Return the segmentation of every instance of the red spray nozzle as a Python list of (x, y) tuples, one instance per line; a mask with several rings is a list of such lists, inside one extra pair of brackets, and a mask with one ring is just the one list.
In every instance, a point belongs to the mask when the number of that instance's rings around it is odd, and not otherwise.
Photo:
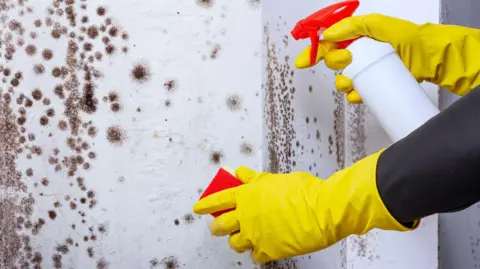
[[(223, 190), (239, 186), (244, 184), (238, 179), (230, 172), (225, 168), (221, 168), (217, 173), (213, 179), (210, 184), (201, 196), (200, 200), (210, 195)], [(215, 212), (210, 215), (217, 217), (225, 213), (234, 210), (233, 209), (222, 210), (224, 211)]]
[[(359, 0), (348, 0), (334, 4), (322, 9), (299, 21), (291, 32), (292, 37), (296, 40), (310, 38), (311, 42), (310, 59), (311, 65), (315, 64), (317, 54), (319, 39), (319, 32), (324, 30), (343, 19), (351, 16), (359, 6)], [(337, 44), (339, 48), (345, 48), (355, 40), (348, 40), (346, 41), (338, 42)]]

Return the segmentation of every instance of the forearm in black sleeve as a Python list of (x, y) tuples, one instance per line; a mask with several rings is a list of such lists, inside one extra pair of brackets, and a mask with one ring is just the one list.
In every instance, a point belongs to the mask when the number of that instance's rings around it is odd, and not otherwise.
[(377, 187), (384, 204), (392, 215), (400, 222), (406, 224), (423, 217), (438, 213), (455, 211), (466, 208), (480, 200), (480, 88), (473, 90), (405, 138), (394, 144), (383, 152), (379, 159), (377, 167)]

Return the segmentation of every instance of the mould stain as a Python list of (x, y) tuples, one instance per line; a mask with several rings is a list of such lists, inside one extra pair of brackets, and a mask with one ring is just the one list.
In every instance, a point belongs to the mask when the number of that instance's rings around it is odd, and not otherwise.
[(293, 162), (293, 142), (296, 136), (294, 126), (293, 128), (294, 112), (291, 101), (294, 97), (293, 86), (291, 82), (292, 74), (288, 55), (282, 61), (278, 55), (280, 51), (275, 44), (271, 42), (267, 23), (264, 28), (265, 44), (267, 45), (266, 80), (264, 84), (265, 96), (264, 121), (267, 127), (267, 139), (268, 161), (265, 170), (274, 173), (285, 173), (291, 171)]
[(176, 90), (177, 88), (177, 84), (176, 80), (171, 79), (173, 80), (168, 80), (164, 83), (164, 87), (168, 92), (172, 92)]
[(133, 80), (139, 83), (145, 83), (149, 81), (151, 76), (151, 74), (148, 65), (144, 63), (137, 63), (139, 64), (135, 64), (131, 70), (131, 76)]
[(236, 110), (240, 110), (242, 105), (242, 98), (238, 95), (232, 95), (228, 97), (226, 101), (227, 107), (230, 108), (228, 109), (233, 111)]
[(258, 0), (247, 0), (247, 2), (249, 5), (251, 7), (256, 9), (260, 7), (260, 2), (262, 1)]
[(38, 75), (43, 74), (45, 71), (45, 67), (41, 64), (35, 64), (33, 68), (35, 74)]
[(333, 93), (334, 97), (334, 101), (335, 107), (333, 112), (334, 114), (334, 132), (336, 161), (338, 170), (345, 168), (345, 103), (343, 93), (335, 91)]
[(290, 259), (287, 259), (279, 261), (275, 261), (269, 262), (265, 264), (260, 266), (261, 269), (299, 269), (299, 267), (297, 265), (297, 260), (289, 258)]
[(362, 104), (355, 104), (357, 105), (348, 104), (347, 108), (348, 114), (348, 120), (347, 124), (348, 128), (347, 139), (349, 147), (349, 154), (353, 163), (358, 161), (363, 158), (367, 156), (366, 149), (366, 134), (365, 123), (366, 107)]
[(104, 16), (106, 14), (107, 10), (105, 7), (101, 6), (100, 5), (97, 9), (97, 15), (102, 16)]
[(109, 265), (109, 264), (104, 258), (100, 258), (97, 262), (97, 269), (107, 269)]
[(184, 219), (185, 224), (192, 224), (195, 220), (195, 218), (193, 214), (192, 213), (188, 213), (183, 216), (183, 221)]
[(210, 162), (213, 164), (220, 164), (222, 159), (224, 156), (222, 152), (218, 151), (214, 151), (210, 153)]
[(27, 54), (27, 55), (32, 56), (34, 56), (36, 54), (37, 50), (36, 46), (34, 45), (28, 45), (25, 49), (25, 50)]
[[(30, 159), (43, 155), (56, 172), (63, 172), (72, 178), (80, 168), (89, 169), (90, 165), (86, 160), (90, 143), (84, 140), (86, 135), (95, 136), (97, 132), (94, 121), (85, 122), (81, 117), (83, 112), (90, 113), (96, 112), (98, 103), (95, 92), (96, 82), (104, 74), (91, 64), (101, 59), (103, 54), (95, 52), (92, 43), (81, 43), (86, 39), (96, 39), (100, 35), (99, 26), (89, 23), (90, 19), (86, 16), (87, 4), (85, 0), (54, 0), (46, 9), (46, 14), (41, 10), (36, 12), (30, 7), (25, 6), (26, 0), (0, 0), (0, 25), (2, 23), (0, 56), (8, 61), (13, 60), (16, 53), (25, 51), (28, 61), (38, 61), (27, 64), (34, 75), (44, 75), (47, 67), (53, 76), (61, 83), (44, 91), (32, 85), (32, 92), (28, 95), (28, 89), (22, 89), (23, 94), (13, 87), (22, 87), (24, 79), (30, 81), (31, 72), (21, 72), (26, 70), (12, 70), (0, 65), (4, 86), (0, 86), (0, 194), (8, 193), (0, 198), (0, 268), (40, 268), (45, 259), (37, 252), (33, 253), (29, 236), (41, 234), (46, 222), (44, 218), (32, 219), (32, 214), (35, 201), (28, 192), (23, 180), (32, 182), (32, 187), (45, 191), (34, 194), (47, 199), (51, 196), (48, 191), (55, 179), (41, 178), (42, 171), (34, 172), (32, 168), (22, 167), (23, 174), (16, 167), (16, 161), (19, 156)], [(81, 216), (81, 223), (67, 224), (73, 229), (90, 221), (85, 207), (93, 208), (97, 202), (94, 190), (87, 191), (86, 182), (83, 178), (77, 187), (87, 198), (71, 193), (65, 195), (70, 207)], [(71, 131), (67, 140), (68, 149), (64, 152), (57, 148), (48, 152), (32, 142), (44, 143), (45, 138), (54, 137), (54, 132), (50, 130), (32, 133), (27, 123), (43, 126), (50, 129), (50, 121), (57, 123), (61, 131)], [(74, 242), (72, 238), (65, 244), (61, 244), (56, 247), (50, 262), (53, 268), (66, 268), (70, 260), (62, 255), (66, 255)], [(59, 215), (62, 204), (56, 200), (52, 201), (54, 210), (45, 210), (48, 220), (55, 220)], [(118, 26), (111, 26), (107, 33), (112, 39), (109, 44), (122, 42)], [(36, 41), (48, 39), (58, 45), (54, 48), (37, 47)], [(26, 27), (21, 21), (13, 17), (33, 13), (31, 20)], [(57, 99), (63, 103), (65, 110), (56, 112), (57, 108), (50, 107)], [(28, 110), (36, 106), (43, 106), (43, 113), (36, 115)], [(9, 105), (13, 99), (18, 105), (18, 114), (12, 112)], [(93, 7), (101, 17), (106, 14), (106, 9)], [(97, 264), (97, 268), (106, 268), (108, 264), (100, 259)], [(54, 65), (44, 63), (55, 58), (59, 60)], [(50, 221), (49, 225), (59, 225), (62, 223)], [(92, 233), (90, 240), (95, 241), (97, 237)], [(117, 143), (119, 138), (114, 136), (112, 143)], [(11, 9), (19, 12), (6, 13)], [(126, 44), (117, 44), (127, 49)], [(114, 18), (108, 18), (110, 25)], [(73, 182), (68, 182), (69, 186), (74, 186)], [(66, 52), (65, 56), (56, 54)], [(95, 159), (89, 155), (89, 161)], [(77, 26), (81, 21), (84, 26)], [(85, 49), (80, 53), (79, 48)]]
[(210, 59), (217, 59), (219, 54), (221, 50), (221, 46), (217, 44), (212, 48), (212, 50), (210, 54)]
[(213, 5), (214, 4), (214, 0), (196, 0), (197, 4), (202, 7), (211, 8)]
[(160, 263), (163, 267), (165, 269), (175, 269), (180, 268), (180, 264), (178, 260), (175, 256), (170, 256), (162, 259)]
[(241, 143), (240, 147), (240, 151), (242, 155), (250, 156), (253, 155), (253, 146), (251, 144), (244, 142), (242, 143)]
[(53, 58), (53, 54), (54, 55), (52, 50), (50, 49), (44, 49), (42, 53), (43, 59), (47, 61), (51, 60)]
[(149, 263), (151, 268), (153, 268), (157, 267), (160, 263), (157, 258), (153, 258)]
[(112, 144), (118, 146), (123, 144), (126, 137), (126, 132), (120, 126), (116, 125), (115, 125), (108, 128), (106, 134), (107, 140)]

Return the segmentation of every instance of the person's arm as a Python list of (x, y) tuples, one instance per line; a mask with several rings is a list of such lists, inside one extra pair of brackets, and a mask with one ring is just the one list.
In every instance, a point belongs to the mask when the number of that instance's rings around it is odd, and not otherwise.
[(472, 205), (480, 200), (480, 130), (480, 88), (476, 88), (405, 138), (392, 145), (380, 155), (377, 167), (377, 188), (386, 207), (392, 215), (400, 222), (406, 224), (415, 220), (434, 214), (461, 210)]

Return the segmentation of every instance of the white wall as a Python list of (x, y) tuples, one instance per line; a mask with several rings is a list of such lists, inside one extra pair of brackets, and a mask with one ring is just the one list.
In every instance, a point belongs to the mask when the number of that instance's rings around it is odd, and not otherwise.
[[(268, 96), (274, 96), (273, 101), (277, 110), (282, 111), (275, 114), (277, 118), (283, 119), (293, 117), (292, 121), (285, 120), (288, 124), (280, 121), (272, 127), (268, 112), (266, 119), (267, 130), (281, 141), (293, 138), (292, 142), (276, 148), (276, 160), (280, 159), (281, 170), (287, 170), (289, 163), (292, 169), (312, 171), (322, 177), (327, 177), (335, 170), (351, 164), (357, 160), (390, 144), (389, 140), (376, 121), (364, 106), (353, 106), (346, 103), (343, 95), (334, 92), (334, 74), (322, 64), (308, 70), (294, 70), (293, 61), (299, 52), (309, 44), (309, 40), (295, 42), (288, 34), (298, 20), (334, 2), (329, 0), (319, 1), (314, 4), (310, 1), (280, 1), (268, 0), (262, 2), (262, 18), (266, 33), (264, 39), (268, 40), (264, 65), (267, 69), (265, 78), (267, 107), (271, 106)], [(379, 268), (437, 268), (438, 262), (437, 248), (438, 242), (438, 216), (432, 216), (424, 221), (420, 229), (411, 233), (390, 233), (374, 231), (362, 237), (351, 237), (332, 248), (288, 262), (297, 264), (297, 268)], [(378, 12), (411, 20), (418, 23), (427, 22), (438, 22), (439, 12), (439, 1), (387, 1), (363, 0), (356, 14)], [(424, 87), (436, 103), (438, 98), (437, 87), (425, 83)], [(293, 158), (285, 158), (291, 149)], [(285, 75), (293, 71), (296, 76)], [(295, 89), (293, 94), (287, 89)], [(282, 76), (287, 76), (283, 82)]]
[[(49, 0), (31, 0), (22, 7), (12, 0), (0, 1), (1, 17), (1, 68), (13, 71), (0, 86), (4, 95), (11, 89), (10, 102), (0, 101), (0, 268), (20, 268), (20, 263), (37, 264), (44, 268), (54, 268), (62, 263), (62, 268), (103, 268), (102, 263), (114, 268), (248, 268), (253, 266), (248, 254), (238, 255), (229, 249), (226, 238), (212, 239), (208, 231), (209, 217), (198, 218), (190, 212), (200, 193), (221, 165), (247, 165), (257, 169), (262, 168), (261, 30), (259, 1), (213, 1), (155, 0), (103, 1), (64, 0), (60, 2), (58, 11)], [(79, 55), (86, 41), (93, 43), (93, 52), (87, 52), (87, 57), (97, 51), (103, 54), (102, 60), (87, 64), (103, 75), (95, 81), (96, 111), (90, 114), (84, 112), (75, 95), (83, 96), (84, 70), (67, 61), (68, 39), (74, 40), (81, 49), (72, 58), (80, 63)], [(109, 38), (116, 49), (113, 55), (106, 55), (102, 37), (109, 35), (102, 32), (93, 41), (86, 36), (84, 43), (62, 34), (57, 40), (50, 35), (56, 22), (66, 27), (66, 32), (84, 36), (80, 27), (103, 24), (108, 16), (119, 29), (119, 36)], [(138, 63), (147, 65), (151, 75), (143, 84), (131, 78), (131, 69)], [(72, 134), (71, 125), (64, 131), (56, 127), (61, 120), (75, 120), (76, 112), (80, 121), (79, 135)], [(22, 116), (17, 109), (25, 107), (26, 99), (19, 106), (16, 100), (22, 94), (32, 101), (25, 109), (25, 133), (20, 133), (21, 126), (15, 122)], [(111, 102), (102, 99), (112, 91), (118, 93), (121, 110), (115, 113), (111, 111)], [(67, 104), (54, 93), (55, 85), (68, 83), (71, 89), (64, 94), (71, 102)], [(77, 26), (70, 26), (65, 13), (66, 4), (72, 1)], [(90, 167), (61, 163), (64, 158), (80, 156)], [(111, 144), (107, 138), (107, 129), (112, 126), (119, 126), (121, 131)], [(63, 78), (52, 77), (52, 68), (65, 65), (68, 74)], [(55, 110), (46, 127), (39, 123), (49, 107)], [(22, 72), (19, 86), (11, 88), (11, 81), (16, 71)], [(53, 51), (54, 57), (48, 61), (42, 58), (42, 51), (47, 48)], [(31, 44), (36, 46), (36, 53), (28, 57), (25, 48)], [(42, 96), (38, 102), (31, 95), (35, 88), (41, 89)], [(97, 6), (105, 6), (108, 10), (102, 18), (97, 15)], [(34, 74), (35, 64), (43, 64), (44, 74)], [(71, 78), (73, 74), (77, 76), (81, 88), (72, 87)], [(84, 177), (86, 191), (77, 185), (76, 177)], [(42, 154), (28, 154), (34, 145), (42, 149)], [(78, 138), (87, 143), (88, 150), (74, 143)], [(87, 133), (90, 126), (95, 126), (97, 133), (93, 138)], [(49, 15), (48, 7), (64, 15)], [(11, 60), (5, 59), (13, 47), (15, 51)], [(41, 27), (35, 27), (35, 19), (43, 21)], [(18, 143), (21, 136), (27, 136), (25, 144)], [(121, 33), (128, 32), (128, 40), (122, 40)], [(53, 26), (45, 25), (49, 16), (53, 21)], [(74, 136), (71, 147), (67, 143), (67, 138)], [(30, 133), (35, 135), (34, 142), (27, 139)], [(16, 45), (19, 39), (25, 40), (23, 46)], [(88, 16), (88, 23), (81, 22), (83, 16)], [(94, 194), (90, 200), (87, 193), (91, 189)], [(68, 176), (68, 169), (75, 171), (73, 176)], [(96, 201), (93, 208), (89, 208), (90, 201)], [(126, 54), (121, 51), (124, 46), (129, 49)], [(88, 4), (86, 10), (81, 9), (81, 4)], [(22, 24), (19, 29), (12, 20)], [(58, 161), (60, 171), (55, 172)], [(81, 198), (88, 198), (83, 205)], [(19, 171), (22, 177), (14, 177)], [(30, 167), (33, 174), (27, 175)]]
[[(446, 214), (441, 214), (439, 218), (440, 222), (439, 228), (440, 232), (439, 240), (440, 246), (439, 250), (440, 262), (439, 268), (445, 269), (456, 268), (476, 268), (480, 267), (480, 260), (477, 253), (480, 251), (479, 239), (480, 229), (480, 218), (479, 220), (480, 205), (476, 204), (465, 210), (459, 212)], [(480, 28), (480, 19), (477, 12), (480, 7), (480, 2), (473, 0), (442, 0), (441, 21), (445, 24), (455, 24), (470, 27)], [(460, 98), (450, 93), (444, 89), (440, 92), (440, 102), (441, 108), (445, 108)]]

